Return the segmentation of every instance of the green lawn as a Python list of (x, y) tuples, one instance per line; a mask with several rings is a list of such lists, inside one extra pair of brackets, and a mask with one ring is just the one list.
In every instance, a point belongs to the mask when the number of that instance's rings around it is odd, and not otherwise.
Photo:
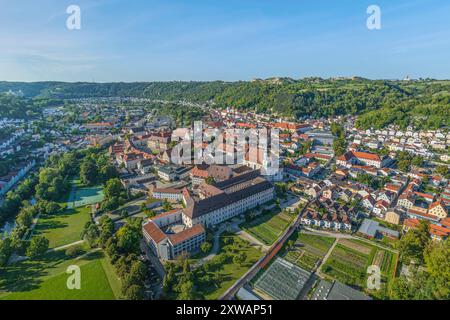
[[(74, 259), (67, 257), (63, 251), (60, 251), (47, 254), (44, 258), (39, 261), (24, 261), (8, 267), (0, 272), (0, 287), (6, 291), (0, 293), (0, 299), (11, 300), (111, 300), (119, 297), (119, 281), (115, 275), (113, 270), (108, 261), (101, 251), (92, 252), (84, 256)], [(81, 290), (68, 290), (66, 283), (69, 275), (65, 273), (69, 265), (76, 265), (80, 267), (81, 271)]]
[(81, 240), (81, 233), (85, 224), (89, 221), (91, 209), (90, 205), (75, 207), (77, 208), (69, 208), (69, 204), (73, 204), (74, 201), (82, 202), (87, 197), (91, 196), (96, 197), (101, 201), (103, 198), (103, 193), (100, 186), (87, 188), (82, 187), (79, 179), (76, 178), (71, 180), (72, 190), (59, 202), (63, 209), (61, 213), (52, 215), (41, 215), (33, 232), (33, 235), (41, 235), (46, 237), (49, 241), (49, 247), (53, 248), (69, 244)]
[(46, 237), (50, 243), (50, 248), (54, 248), (75, 242), (81, 240), (81, 233), (85, 224), (89, 221), (91, 208), (89, 207), (81, 207), (74, 209), (68, 209), (56, 215), (41, 215), (32, 235), (41, 235)]
[(246, 222), (241, 225), (241, 228), (267, 245), (272, 245), (289, 225), (295, 216), (284, 212), (270, 212), (257, 217), (253, 220), (249, 222)]
[[(211, 270), (211, 272), (218, 275), (218, 280), (214, 282), (214, 285), (204, 286), (200, 285), (198, 291), (208, 300), (213, 300), (217, 299), (241, 277), (262, 255), (260, 251), (252, 246), (246, 241), (233, 234), (225, 234), (221, 236), (221, 247), (219, 254), (224, 253), (230, 255), (230, 258), (224, 263)], [(231, 257), (238, 252), (244, 252), (247, 257), (245, 262), (241, 265), (234, 264)], [(227, 238), (232, 238), (232, 243), (226, 243), (223, 241)], [(216, 259), (215, 257), (212, 262)]]

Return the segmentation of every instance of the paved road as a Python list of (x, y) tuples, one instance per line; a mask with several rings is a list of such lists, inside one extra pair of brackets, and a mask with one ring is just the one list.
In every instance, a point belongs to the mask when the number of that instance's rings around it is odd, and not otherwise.
[(302, 231), (303, 233), (308, 234), (315, 235), (332, 237), (340, 239), (353, 239), (365, 242), (371, 245), (376, 246), (382, 249), (390, 251), (396, 253), (398, 253), (398, 251), (394, 249), (382, 245), (374, 241), (371, 241), (367, 239), (349, 234), (335, 233), (327, 231), (321, 230), (316, 230), (305, 227), (302, 228), (307, 231)]
[(51, 252), (56, 251), (63, 250), (76, 245), (82, 244), (86, 241), (84, 240), (81, 240), (65, 245), (53, 248), (48, 250), (47, 252)]

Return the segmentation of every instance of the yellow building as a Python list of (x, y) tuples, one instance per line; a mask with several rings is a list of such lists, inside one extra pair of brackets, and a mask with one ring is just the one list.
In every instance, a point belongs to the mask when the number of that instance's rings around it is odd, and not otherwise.
[(437, 201), (430, 205), (428, 212), (428, 214), (433, 215), (441, 219), (442, 219), (446, 218), (448, 214), (446, 209), (444, 205), (441, 202)]
[(392, 224), (399, 225), (400, 223), (401, 217), (401, 213), (397, 211), (393, 210), (388, 210), (385, 215), (385, 221)]

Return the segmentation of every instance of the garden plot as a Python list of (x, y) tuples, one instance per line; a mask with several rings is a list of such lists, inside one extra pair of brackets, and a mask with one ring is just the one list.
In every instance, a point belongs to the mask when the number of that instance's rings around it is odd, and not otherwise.
[(293, 247), (288, 250), (284, 257), (288, 261), (300, 267), (310, 271), (313, 270), (320, 260), (322, 260), (335, 241), (335, 238), (304, 234), (300, 234), (297, 238)]
[(322, 272), (327, 275), (335, 279), (348, 285), (365, 288), (368, 275), (367, 270), (369, 266), (376, 265), (380, 267), (383, 284), (387, 284), (392, 280), (395, 275), (395, 268), (397, 261), (397, 254), (393, 252), (389, 251), (359, 240), (340, 239), (327, 261), (322, 267)]

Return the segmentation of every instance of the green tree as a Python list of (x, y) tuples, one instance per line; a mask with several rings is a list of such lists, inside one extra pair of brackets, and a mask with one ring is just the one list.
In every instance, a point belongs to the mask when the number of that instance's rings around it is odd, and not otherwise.
[(200, 248), (202, 252), (206, 254), (207, 253), (211, 251), (212, 247), (211, 243), (207, 242), (205, 242), (201, 244)]
[(26, 251), (26, 255), (32, 259), (39, 257), (46, 253), (49, 247), (49, 240), (46, 238), (42, 236), (36, 236), (31, 239), (31, 240), (29, 245)]
[(7, 263), (13, 251), (12, 242), (10, 238), (6, 238), (2, 240), (0, 236), (0, 268), (6, 266)]
[(145, 292), (144, 291), (144, 287), (139, 285), (132, 285), (128, 287), (125, 292), (125, 298), (128, 300), (143, 300)]
[(237, 264), (242, 265), (244, 264), (247, 258), (247, 255), (243, 252), (242, 252), (233, 256), (233, 263)]
[(67, 248), (65, 252), (67, 256), (74, 258), (75, 257), (79, 256), (84, 253), (84, 251), (82, 247), (78, 245), (74, 245)]
[(433, 284), (433, 291), (436, 298), (446, 300), (450, 299), (450, 240), (448, 239), (442, 242), (432, 244), (431, 247), (426, 250), (424, 254), (426, 268), (432, 280)]
[(142, 235), (141, 229), (137, 230), (129, 226), (130, 225), (125, 225), (119, 229), (116, 235), (118, 240), (117, 244), (119, 249), (124, 253), (139, 253), (140, 249), (140, 242)]
[(21, 209), (16, 219), (16, 221), (17, 225), (22, 226), (28, 228), (32, 225), (34, 217), (36, 213), (36, 208), (33, 206), (28, 206)]
[(125, 190), (120, 180), (116, 178), (107, 181), (104, 190), (105, 197), (108, 198), (118, 197), (122, 195)]
[(167, 211), (165, 212), (172, 210), (173, 208), (171, 204), (165, 199), (164, 199), (162, 207), (163, 207), (164, 211)]
[(193, 282), (190, 280), (186, 280), (188, 281), (183, 281), (180, 286), (180, 294), (178, 295), (178, 299), (181, 300), (194, 300), (196, 295), (195, 293), (194, 286)]
[(115, 166), (110, 164), (105, 164), (107, 165), (102, 166), (100, 170), (100, 177), (101, 177), (103, 181), (107, 181), (119, 177), (119, 175)]
[(95, 223), (88, 221), (85, 225), (81, 235), (82, 238), (86, 240), (91, 248), (97, 247), (99, 235), (99, 230)]
[(401, 257), (404, 263), (408, 264), (412, 261), (416, 263), (422, 264), (424, 260), (424, 251), (427, 247), (430, 241), (429, 226), (429, 222), (421, 221), (417, 229), (411, 230), (402, 237), (398, 245)]
[(440, 165), (436, 167), (436, 173), (442, 175), (444, 177), (448, 178), (449, 176), (450, 171), (448, 166), (446, 165)]
[(80, 179), (83, 184), (88, 185), (93, 185), (97, 183), (99, 178), (97, 165), (95, 160), (94, 159), (90, 157), (86, 157), (82, 162), (80, 168)]

